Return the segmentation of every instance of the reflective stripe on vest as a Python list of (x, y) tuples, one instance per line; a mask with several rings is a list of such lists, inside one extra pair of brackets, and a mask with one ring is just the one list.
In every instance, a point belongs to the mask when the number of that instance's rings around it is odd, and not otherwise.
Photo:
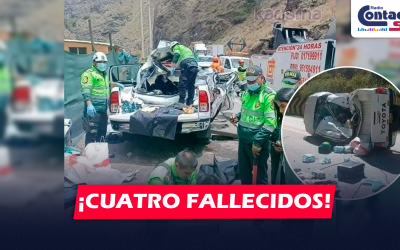
[(248, 128), (255, 129), (259, 129), (263, 127), (269, 131), (273, 131), (276, 125), (275, 117), (276, 117), (275, 111), (272, 107), (270, 103), (265, 103), (266, 97), (274, 92), (263, 85), (259, 93), (251, 96), (248, 91), (244, 93), (242, 100), (241, 119), (240, 117), (239, 125)]
[(7, 94), (11, 93), (12, 86), (11, 81), (11, 76), (9, 71), (7, 68), (3, 67), (4, 68), (0, 68), (0, 93)]

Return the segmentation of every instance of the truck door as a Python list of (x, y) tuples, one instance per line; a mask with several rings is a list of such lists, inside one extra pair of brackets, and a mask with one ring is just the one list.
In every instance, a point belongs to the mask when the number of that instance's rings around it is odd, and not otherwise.
[(225, 58), (224, 64), (223, 68), (224, 66), (224, 72), (232, 72), (232, 67), (231, 63), (230, 58)]

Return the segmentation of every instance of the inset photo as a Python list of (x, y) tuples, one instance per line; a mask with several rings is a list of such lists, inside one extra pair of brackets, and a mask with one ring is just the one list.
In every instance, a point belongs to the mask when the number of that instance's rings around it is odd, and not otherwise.
[(287, 162), (300, 180), (305, 184), (336, 184), (335, 198), (347, 200), (366, 198), (379, 192), (391, 185), (400, 174), (400, 122), (400, 92), (392, 83), (382, 76), (372, 71), (354, 67), (341, 67), (325, 71), (311, 78), (300, 87), (291, 100), (287, 108), (282, 125), (282, 144)]

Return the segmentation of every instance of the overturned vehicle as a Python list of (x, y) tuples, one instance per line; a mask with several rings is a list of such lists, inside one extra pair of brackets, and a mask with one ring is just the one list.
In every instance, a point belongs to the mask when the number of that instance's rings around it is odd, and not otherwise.
[(396, 138), (400, 125), (400, 96), (395, 90), (387, 88), (380, 87), (369, 89), (358, 89), (349, 94), (334, 94), (327, 92), (322, 92), (316, 93), (308, 97), (304, 114), (304, 120), (306, 131), (313, 135), (320, 136), (334, 142), (343, 143), (348, 143), (356, 137), (362, 138), (363, 142), (370, 143), (373, 148), (389, 148), (394, 146), (396, 142)]
[(117, 87), (112, 89), (110, 97), (110, 120), (113, 129), (126, 134), (139, 134), (160, 137), (168, 139), (174, 139), (176, 133), (195, 133), (198, 140), (208, 142), (211, 135), (210, 130), (210, 124), (220, 111), (228, 110), (234, 108), (234, 83), (238, 76), (234, 73), (216, 73), (209, 69), (203, 69), (199, 67), (195, 84), (194, 107), (194, 114), (188, 114), (181, 112), (182, 106), (178, 103), (179, 99), (178, 87), (180, 70), (171, 71), (171, 60), (173, 56), (169, 47), (155, 49), (148, 58), (147, 62), (138, 70), (135, 79), (131, 76), (119, 78), (121, 71), (130, 72), (129, 67), (135, 66), (126, 65), (110, 66), (110, 81), (123, 83), (125, 87), (121, 92)]

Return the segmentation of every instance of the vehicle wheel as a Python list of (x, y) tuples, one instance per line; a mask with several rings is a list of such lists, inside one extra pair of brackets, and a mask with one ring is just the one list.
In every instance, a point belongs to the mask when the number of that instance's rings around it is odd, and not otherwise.
[(197, 142), (200, 144), (206, 145), (210, 143), (211, 141), (211, 130), (210, 126), (207, 130), (201, 131), (196, 133)]

